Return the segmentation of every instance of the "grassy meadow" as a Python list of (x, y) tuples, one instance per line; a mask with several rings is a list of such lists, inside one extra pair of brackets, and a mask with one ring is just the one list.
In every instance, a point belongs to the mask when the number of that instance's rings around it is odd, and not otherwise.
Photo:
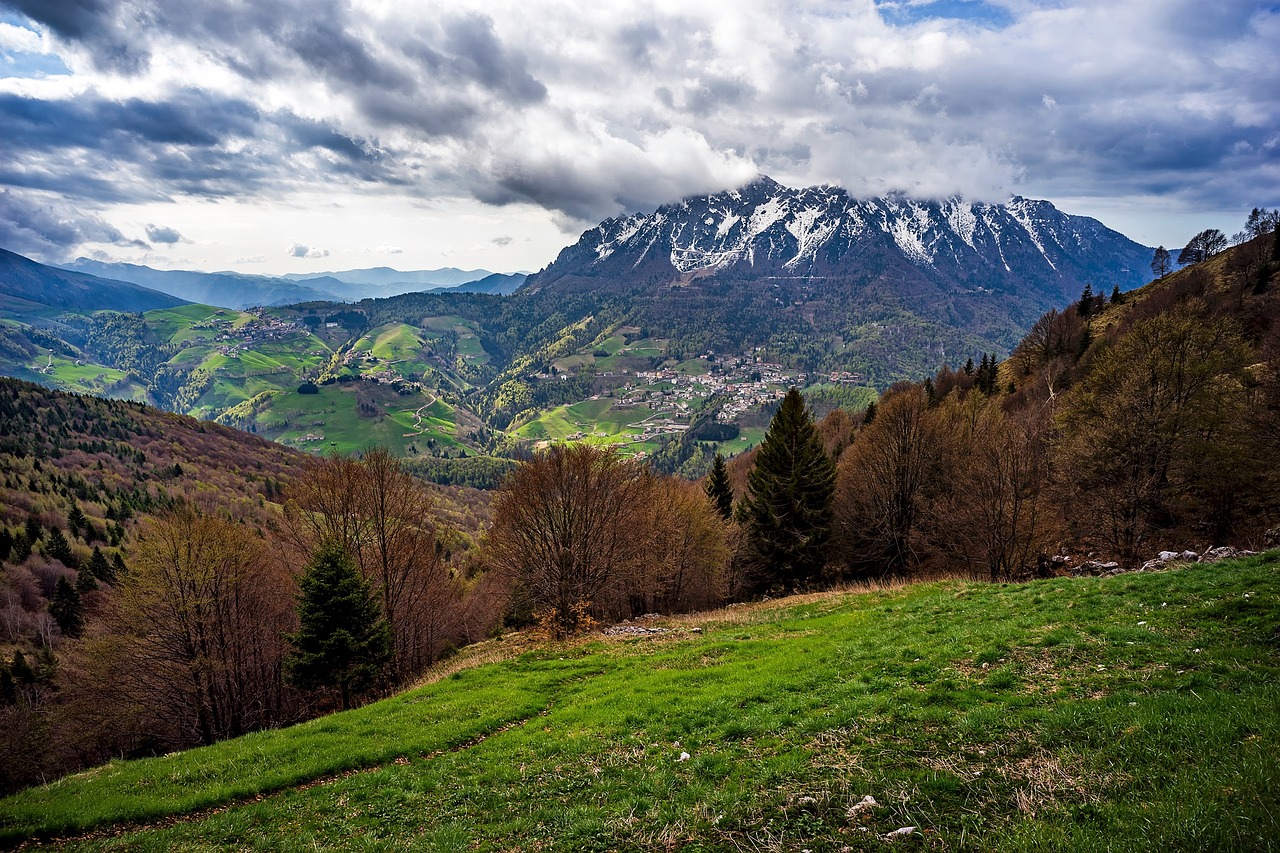
[(0, 801), (0, 839), (32, 839), (65, 850), (722, 850), (835, 851), (897, 849), (962, 850), (1274, 850), (1280, 839), (1280, 551), (1257, 557), (1154, 573), (1001, 585), (955, 581), (823, 593), (650, 622), (664, 633), (638, 636), (595, 635), (558, 645), (515, 634), (466, 649), (419, 688), (361, 709), (164, 758), (114, 763)]

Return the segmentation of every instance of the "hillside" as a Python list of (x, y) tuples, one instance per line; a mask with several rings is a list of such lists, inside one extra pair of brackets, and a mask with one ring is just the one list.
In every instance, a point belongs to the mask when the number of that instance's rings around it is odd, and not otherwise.
[(0, 248), (0, 317), (53, 316), (60, 312), (86, 313), (103, 309), (138, 312), (181, 305), (185, 300), (125, 281), (120, 281), (84, 273), (64, 270), (38, 263)]
[(1157, 573), (1002, 585), (951, 582), (815, 595), (627, 627), (566, 645), (529, 647), (517, 635), (477, 647), (416, 690), (359, 710), (186, 753), (104, 767), (0, 801), (0, 831), (9, 844), (35, 835), (64, 850), (260, 849), (607, 850), (878, 850), (894, 839), (903, 850), (1269, 850), (1280, 835), (1280, 718), (1274, 714), (1280, 553)]

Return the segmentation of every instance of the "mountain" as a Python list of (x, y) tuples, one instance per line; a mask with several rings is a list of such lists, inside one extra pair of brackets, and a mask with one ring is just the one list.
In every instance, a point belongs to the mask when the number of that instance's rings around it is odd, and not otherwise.
[(483, 278), (443, 289), (447, 292), (468, 293), (483, 293), (499, 295), (511, 295), (527, 281), (528, 275), (519, 273), (506, 274), (494, 273)]
[[(484, 278), (492, 273), (484, 269), (466, 270), (450, 267), (428, 270), (402, 271), (387, 267), (372, 268), (310, 274), (288, 274), (281, 277), (294, 281), (306, 281), (319, 277), (327, 277), (352, 285), (365, 285), (377, 287), (385, 287), (391, 285), (415, 285), (410, 288), (395, 292), (407, 292), (438, 287), (450, 287)], [(389, 296), (395, 293), (373, 293), (367, 295)]]
[(186, 300), (130, 282), (43, 265), (17, 254), (0, 249), (0, 302), (6, 313), (15, 312), (25, 315), (46, 313), (48, 309), (81, 313), (103, 310), (139, 312), (182, 305)]
[(346, 297), (339, 291), (346, 286), (336, 279), (315, 277), (302, 284), (280, 278), (227, 272), (212, 273), (181, 270), (159, 270), (141, 265), (122, 263), (106, 263), (85, 258), (80, 258), (66, 266), (70, 269), (130, 282), (180, 297), (186, 301), (239, 310), (252, 306), (281, 305), (312, 301), (343, 301)]
[(1015, 197), (1005, 204), (974, 204), (961, 199), (919, 200), (896, 194), (881, 198), (857, 199), (841, 188), (828, 186), (791, 189), (764, 176), (739, 189), (665, 205), (648, 214), (638, 213), (604, 221), (560, 253), (555, 262), (526, 282), (529, 290), (599, 288), (623, 291), (638, 285), (684, 284), (701, 277), (768, 279), (790, 287), (831, 282), (854, 287), (886, 282), (901, 292), (932, 289), (955, 294), (991, 291), (1013, 294), (1029, 291), (1055, 302), (1077, 295), (1084, 284), (1120, 284), (1123, 290), (1146, 283), (1151, 250), (1089, 218), (1061, 213), (1051, 203)]
[(678, 341), (677, 354), (728, 353), (764, 346), (770, 359), (818, 370), (851, 370), (880, 385), (928, 372), (951, 359), (988, 351), (1007, 352), (1041, 313), (1093, 285), (1096, 290), (1129, 289), (1144, 283), (1152, 251), (1091, 219), (1063, 214), (1048, 202), (1015, 198), (1004, 204), (973, 204), (957, 198), (935, 202), (898, 195), (861, 200), (836, 187), (787, 188), (765, 177), (740, 188), (602, 222), (561, 253), (551, 265), (528, 279), (520, 292), (564, 297), (589, 293), (599, 300), (625, 300), (633, 309), (633, 320), (655, 336)]

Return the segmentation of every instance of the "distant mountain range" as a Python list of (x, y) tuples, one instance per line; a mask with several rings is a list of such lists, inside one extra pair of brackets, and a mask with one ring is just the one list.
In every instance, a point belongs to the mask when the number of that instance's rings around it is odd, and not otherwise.
[(62, 268), (115, 280), (132, 283), (194, 302), (239, 310), (253, 306), (275, 306), (318, 301), (352, 302), (369, 298), (384, 298), (410, 292), (441, 289), (506, 294), (513, 292), (525, 279), (524, 274), (498, 274), (483, 270), (464, 271), (453, 268), (417, 271), (398, 271), (386, 267), (330, 273), (272, 276), (252, 275), (233, 272), (206, 272), (179, 270), (159, 270), (142, 265), (102, 262), (80, 257)]

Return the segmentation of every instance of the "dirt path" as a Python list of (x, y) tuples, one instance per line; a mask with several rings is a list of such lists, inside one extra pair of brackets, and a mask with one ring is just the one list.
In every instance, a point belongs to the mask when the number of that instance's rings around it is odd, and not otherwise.
[(32, 850), (72, 843), (99, 841), (113, 839), (135, 832), (170, 828), (179, 825), (195, 823), (246, 805), (260, 802), (281, 794), (306, 790), (334, 783), (364, 773), (375, 772), (391, 765), (409, 765), (413, 760), (428, 761), (449, 754), (459, 753), (475, 747), (490, 739), (525, 725), (534, 719), (548, 716), (553, 705), (549, 704), (538, 712), (506, 723), (490, 732), (478, 735), (453, 746), (420, 754), (412, 758), (407, 755), (398, 756), (387, 762), (326, 774), (304, 782), (265, 790), (249, 796), (237, 798), (221, 804), (149, 820), (109, 823), (78, 833), (40, 835), (19, 841), (12, 845), (0, 843), (0, 849)]

